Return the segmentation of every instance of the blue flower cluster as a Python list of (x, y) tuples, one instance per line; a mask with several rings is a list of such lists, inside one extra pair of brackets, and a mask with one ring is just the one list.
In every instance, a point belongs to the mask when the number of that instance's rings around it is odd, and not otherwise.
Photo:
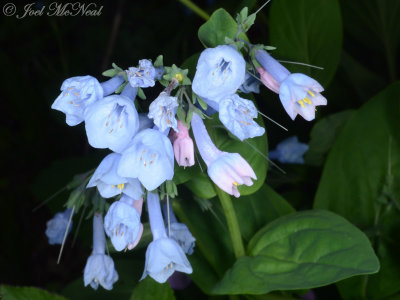
[[(153, 240), (147, 247), (144, 272), (141, 279), (149, 276), (162, 284), (175, 272), (192, 273), (192, 268), (186, 256), (193, 253), (196, 241), (186, 225), (177, 221), (168, 198), (177, 196), (177, 189), (174, 183), (174, 156), (178, 166), (189, 167), (195, 165), (194, 144), (189, 132), (191, 128), (200, 155), (207, 166), (208, 177), (221, 189), (234, 197), (240, 197), (238, 187), (242, 185), (251, 186), (257, 177), (252, 167), (240, 154), (221, 151), (213, 142), (203, 121), (204, 114), (211, 108), (218, 112), (221, 124), (241, 141), (264, 135), (265, 129), (256, 122), (258, 111), (252, 101), (241, 97), (238, 93), (259, 93), (260, 81), (279, 95), (285, 109), (293, 120), (299, 114), (309, 121), (315, 117), (315, 105), (326, 105), (326, 99), (319, 93), (324, 90), (319, 83), (304, 74), (292, 74), (260, 47), (248, 44), (246, 50), (238, 39), (230, 45), (222, 45), (204, 50), (199, 57), (193, 82), (186, 76), (188, 71), (175, 67), (162, 67), (162, 56), (153, 64), (150, 60), (142, 59), (137, 66), (124, 70), (115, 65), (103, 74), (113, 78), (101, 83), (93, 76), (77, 76), (65, 80), (61, 87), (61, 93), (51, 107), (66, 114), (66, 124), (74, 126), (84, 122), (88, 143), (95, 148), (110, 150), (90, 177), (86, 178), (81, 185), (96, 195), (91, 199), (98, 199), (103, 205), (93, 204), (93, 251), (87, 261), (84, 271), (84, 284), (96, 289), (100, 286), (111, 290), (118, 277), (112, 258), (105, 254), (105, 240), (107, 235), (116, 251), (131, 250), (140, 242), (144, 228), (141, 222), (143, 203), (147, 201), (147, 208)], [(276, 150), (269, 152), (270, 159), (277, 159), (283, 163), (303, 163), (302, 155), (309, 147), (293, 137), (278, 145)], [(68, 210), (48, 222), (46, 233), (51, 244), (60, 243), (68, 232), (66, 225), (70, 219), (72, 211)], [(146, 99), (143, 89), (156, 86), (157, 81), (166, 88), (152, 101), (144, 105), (137, 98)], [(68, 202), (68, 207), (75, 207), (79, 201), (74, 198)], [(246, 62), (242, 53), (247, 50), (251, 60)], [(137, 113), (145, 108), (149, 107), (147, 113)], [(108, 206), (105, 199), (113, 200)], [(160, 202), (165, 202), (162, 211)], [(109, 207), (104, 218), (105, 208)]]

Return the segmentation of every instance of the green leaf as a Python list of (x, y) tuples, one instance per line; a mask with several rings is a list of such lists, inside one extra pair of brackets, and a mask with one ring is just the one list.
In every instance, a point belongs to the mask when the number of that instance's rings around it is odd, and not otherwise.
[(216, 192), (213, 184), (206, 173), (199, 172), (192, 180), (187, 181), (185, 185), (189, 188), (194, 195), (200, 198), (208, 199), (212, 198), (216, 196)]
[(271, 2), (269, 29), (270, 27), (270, 44), (277, 47), (277, 50), (273, 52), (274, 56), (281, 59), (310, 64), (323, 67), (324, 71), (292, 64), (284, 64), (292, 72), (304, 73), (314, 78), (324, 86), (328, 85), (334, 75), (339, 62), (342, 46), (342, 26), (340, 9), (338, 0), (280, 0)]
[(5, 285), (0, 285), (0, 299), (9, 300), (67, 300), (63, 297), (55, 294), (53, 294), (41, 289), (33, 287), (21, 287)]
[(144, 92), (142, 88), (139, 87), (137, 91), (137, 95), (140, 99), (145, 100), (146, 100), (146, 97)]
[(305, 153), (304, 158), (306, 163), (312, 165), (319, 166), (323, 164), (325, 160), (326, 156), (333, 144), (340, 131), (345, 124), (351, 117), (354, 113), (354, 110), (347, 110), (334, 114), (330, 115), (327, 117), (318, 121), (313, 127), (310, 134), (311, 138), (309, 145), (309, 150)]
[(258, 232), (249, 243), (249, 256), (239, 258), (231, 269), (226, 272), (222, 280), (213, 290), (216, 294), (261, 294), (276, 290), (287, 290), (313, 288), (329, 284), (359, 274), (368, 274), (377, 272), (379, 268), (379, 262), (366, 236), (359, 230), (343, 218), (328, 211), (313, 210), (295, 213), (282, 217), (270, 223)]
[[(198, 33), (198, 37), (205, 47), (215, 47), (219, 45), (225, 44), (225, 37), (231, 38), (231, 39), (235, 38), (237, 30), (237, 24), (235, 21), (227, 11), (221, 8), (213, 13), (208, 21), (200, 27)], [(239, 38), (247, 40), (247, 37), (243, 33), (239, 35)]]
[(268, 223), (280, 217), (294, 212), (295, 211), (291, 205), (270, 187), (268, 185), (264, 184), (258, 191), (251, 195), (238, 198), (232, 199), (240, 227), (241, 233), (245, 240), (249, 241), (258, 230)]
[(125, 83), (121, 84), (115, 92), (117, 94), (121, 93), (127, 84), (129, 82), (123, 82)]
[(163, 55), (159, 55), (156, 59), (156, 60), (153, 65), (156, 68), (163, 67)]
[(398, 110), (398, 96), (400, 92), (400, 83), (398, 82), (387, 88), (362, 106), (346, 124), (341, 131), (328, 156), (316, 195), (314, 207), (328, 209), (345, 217), (368, 233), (381, 261), (382, 267), (378, 274), (361, 279), (360, 288), (356, 289), (352, 287), (354, 281), (341, 282), (341, 291), (344, 298), (349, 299), (351, 294), (358, 293), (357, 298), (361, 298), (365, 295), (372, 299), (380, 299), (400, 291), (400, 263), (398, 259), (400, 244), (397, 239), (393, 239), (393, 233), (397, 234), (400, 223), (397, 199), (388, 201), (387, 205), (378, 200), (385, 196), (388, 179), (393, 183), (392, 189), (395, 196), (400, 194), (400, 142), (395, 138), (399, 131), (398, 114), (396, 125), (389, 112)]
[(105, 71), (101, 74), (104, 76), (109, 77), (113, 77), (119, 73), (119, 71), (115, 69), (110, 69)]
[(135, 288), (129, 300), (151, 300), (155, 299), (160, 300), (174, 300), (175, 298), (174, 293), (168, 283), (161, 284), (157, 282), (153, 279), (147, 276), (144, 280), (140, 281), (138, 285)]

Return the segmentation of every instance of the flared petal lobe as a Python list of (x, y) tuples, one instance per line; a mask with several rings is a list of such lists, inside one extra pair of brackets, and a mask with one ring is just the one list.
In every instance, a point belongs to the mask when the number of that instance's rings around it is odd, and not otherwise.
[(114, 247), (117, 251), (121, 251), (126, 248), (127, 248), (128, 244), (134, 244), (139, 235), (141, 226), (140, 219), (140, 215), (133, 205), (134, 201), (138, 201), (124, 195), (120, 200), (113, 203), (110, 207), (105, 217), (104, 222), (104, 228), (106, 233), (111, 239), (112, 243)]
[(150, 60), (144, 59), (139, 61), (139, 67), (131, 67), (127, 70), (127, 74), (129, 82), (132, 87), (139, 87), (143, 88), (152, 87), (156, 84), (155, 83), (154, 79), (159, 76), (160, 71), (156, 72), (156, 70), (153, 66), (152, 62)]
[(110, 198), (122, 193), (136, 200), (141, 199), (143, 192), (142, 188), (138, 179), (132, 178), (125, 178), (118, 175), (117, 171), (122, 155), (117, 153), (111, 153), (104, 158), (92, 176), (87, 186), (88, 188), (96, 186), (100, 194), (103, 198)]
[(167, 93), (163, 92), (150, 104), (148, 116), (149, 118), (154, 120), (154, 124), (159, 128), (162, 133), (168, 128), (172, 128), (177, 132), (177, 121), (175, 117), (176, 112), (178, 107), (178, 103), (177, 98), (167, 95)]
[(242, 141), (245, 139), (263, 135), (265, 131), (265, 129), (257, 124), (253, 119), (257, 117), (258, 112), (252, 101), (242, 98), (235, 94), (231, 96), (224, 99), (220, 102), (219, 109), (219, 117), (221, 121), (228, 130), (238, 138)]
[(217, 186), (227, 193), (236, 197), (240, 196), (237, 186), (244, 184), (250, 187), (253, 183), (252, 179), (256, 180), (257, 178), (253, 170), (249, 164), (237, 153), (232, 153), (222, 152), (220, 156), (208, 166), (208, 175)]
[(176, 270), (188, 274), (192, 274), (192, 268), (182, 248), (171, 238), (160, 238), (151, 242), (148, 247), (146, 253), (145, 269), (141, 279), (144, 279), (148, 275), (158, 282), (163, 284)]
[(70, 126), (74, 126), (80, 123), (84, 120), (84, 113), (87, 107), (103, 98), (103, 88), (97, 79), (91, 76), (78, 76), (66, 79), (61, 86), (61, 94), (56, 99), (52, 105), (51, 108), (65, 113), (66, 117), (66, 123)]

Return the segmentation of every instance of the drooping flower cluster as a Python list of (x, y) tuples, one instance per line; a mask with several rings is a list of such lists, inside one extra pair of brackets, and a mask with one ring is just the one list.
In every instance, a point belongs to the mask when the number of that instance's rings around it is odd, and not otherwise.
[[(174, 156), (178, 166), (189, 167), (195, 165), (195, 149), (190, 130), (193, 134), (198, 151), (206, 165), (209, 178), (223, 191), (236, 197), (240, 196), (239, 185), (251, 186), (257, 177), (251, 165), (238, 153), (231, 153), (219, 150), (212, 140), (203, 121), (209, 111), (214, 109), (219, 115), (219, 119), (226, 129), (240, 140), (262, 136), (266, 130), (256, 122), (258, 111), (253, 101), (241, 97), (238, 93), (259, 93), (259, 80), (279, 95), (286, 110), (293, 120), (298, 113), (308, 120), (314, 119), (316, 105), (326, 105), (326, 99), (319, 94), (324, 90), (316, 81), (302, 74), (292, 74), (266, 52), (248, 43), (246, 50), (239, 39), (232, 43), (206, 49), (200, 55), (192, 84), (187, 76), (188, 70), (181, 70), (176, 66), (164, 67), (160, 56), (154, 64), (150, 60), (142, 59), (137, 66), (124, 70), (115, 65), (103, 74), (113, 78), (101, 83), (92, 76), (81, 76), (69, 78), (63, 82), (60, 94), (51, 107), (65, 113), (67, 124), (71, 126), (84, 122), (88, 141), (91, 147), (110, 150), (93, 173), (82, 180), (78, 193), (69, 199), (68, 207), (79, 208), (86, 199), (79, 194), (91, 195), (93, 210), (93, 252), (88, 258), (84, 272), (84, 283), (97, 290), (99, 284), (107, 290), (119, 279), (112, 258), (105, 254), (105, 239), (107, 235), (116, 251), (132, 250), (140, 243), (144, 229), (141, 219), (143, 205), (146, 200), (153, 241), (147, 246), (144, 271), (141, 279), (149, 276), (161, 283), (167, 281), (175, 272), (192, 273), (192, 268), (186, 256), (193, 253), (196, 240), (186, 225), (178, 221), (169, 200), (178, 194), (174, 179)], [(305, 144), (298, 143), (297, 138), (291, 138), (277, 146), (276, 150), (269, 153), (270, 159), (277, 159), (283, 163), (303, 163), (302, 156), (307, 149)], [(66, 231), (66, 224), (72, 216), (70, 209), (48, 222), (47, 234), (51, 243), (61, 243)], [(143, 89), (155, 86), (158, 81), (166, 88), (149, 103), (143, 103), (146, 99)], [(164, 202), (162, 211), (160, 202)], [(258, 71), (260, 78), (254, 74)]]

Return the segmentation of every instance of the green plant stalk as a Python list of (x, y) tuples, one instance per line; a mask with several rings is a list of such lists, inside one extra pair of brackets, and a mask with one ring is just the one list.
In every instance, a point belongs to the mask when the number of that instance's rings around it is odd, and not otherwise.
[(179, 2), (180, 2), (191, 10), (200, 17), (204, 19), (207, 22), (210, 17), (207, 13), (190, 0), (179, 0)]
[(240, 230), (240, 227), (236, 215), (230, 196), (216, 186), (215, 187), (216, 191), (221, 203), (223, 210), (227, 223), (229, 231), (234, 252), (236, 258), (238, 258), (245, 255), (245, 251)]

